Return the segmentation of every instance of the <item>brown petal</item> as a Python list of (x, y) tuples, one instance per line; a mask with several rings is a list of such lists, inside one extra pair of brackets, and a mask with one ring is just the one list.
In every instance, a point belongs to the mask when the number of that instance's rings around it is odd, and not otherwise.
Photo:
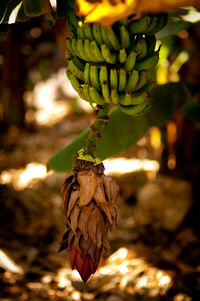
[(94, 195), (97, 185), (97, 177), (95, 172), (91, 170), (87, 171), (80, 171), (78, 174), (78, 181), (80, 185), (80, 195), (79, 206), (81, 207), (86, 205), (90, 203), (91, 200)]
[(95, 245), (92, 241), (91, 241), (88, 251), (88, 253), (90, 256), (93, 262), (95, 262), (94, 251), (96, 246)]
[(90, 216), (88, 220), (88, 232), (89, 236), (96, 245), (97, 239), (96, 234), (97, 230), (97, 226), (100, 220), (101, 216), (101, 214), (98, 208), (97, 209), (96, 205)]
[(77, 203), (72, 210), (70, 217), (70, 224), (72, 231), (73, 229), (73, 231), (75, 235), (76, 231), (78, 224), (78, 217), (80, 212), (80, 208)]
[(103, 179), (103, 183), (105, 188), (106, 195), (109, 202), (117, 203), (119, 192), (119, 188), (115, 181), (110, 176), (102, 175)]
[(81, 250), (79, 244), (80, 238), (82, 234), (78, 229), (74, 239), (74, 243), (73, 241), (75, 247), (77, 251), (81, 254)]
[(103, 184), (103, 180), (102, 176), (98, 176), (97, 179), (97, 187), (94, 195), (94, 199), (96, 202), (97, 203), (107, 203), (106, 197), (105, 196)]
[(72, 243), (70, 247), (69, 258), (70, 258), (71, 268), (74, 269), (76, 260), (77, 250), (75, 248), (74, 244)]
[(78, 226), (83, 235), (85, 240), (89, 239), (88, 238), (88, 234), (87, 227), (88, 220), (90, 216), (93, 209), (94, 205), (95, 204), (91, 203), (81, 209), (78, 221)]
[(87, 255), (84, 261), (84, 265), (81, 276), (82, 280), (85, 282), (88, 280), (92, 273), (91, 271), (90, 260), (91, 260), (89, 256)]
[(113, 223), (112, 218), (111, 212), (110, 211), (110, 207), (108, 203), (99, 203), (98, 205), (100, 209), (100, 210), (104, 212), (110, 224), (111, 224)]
[(86, 241), (83, 236), (81, 236), (79, 244), (81, 250), (81, 254), (83, 257), (84, 258), (85, 258), (87, 253), (88, 253), (88, 251), (90, 244), (91, 241), (89, 237)]
[(63, 210), (66, 217), (67, 215), (68, 201), (71, 187), (75, 180), (75, 178), (72, 174), (71, 176), (67, 178), (62, 186), (61, 191), (63, 199)]
[(77, 190), (73, 191), (75, 190), (72, 190), (70, 196), (70, 198), (68, 204), (67, 215), (67, 219), (71, 213), (72, 210), (75, 204), (79, 197), (79, 191)]

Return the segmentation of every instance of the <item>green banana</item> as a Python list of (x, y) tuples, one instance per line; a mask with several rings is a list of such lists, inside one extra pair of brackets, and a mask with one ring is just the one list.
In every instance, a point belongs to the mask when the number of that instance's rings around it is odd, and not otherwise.
[(120, 99), (116, 89), (114, 88), (112, 88), (111, 91), (111, 99), (113, 104), (118, 104), (119, 100)]
[(147, 53), (147, 46), (146, 39), (140, 36), (140, 37), (137, 38), (139, 42), (140, 41), (142, 43), (140, 52), (139, 52), (137, 56), (137, 60), (141, 60), (146, 57)]
[(127, 56), (126, 49), (121, 47), (120, 45), (118, 56), (119, 62), (122, 63), (126, 62), (127, 58)]
[(77, 56), (74, 56), (73, 59), (73, 61), (78, 68), (82, 71), (84, 71), (85, 65), (86, 64), (83, 64)]
[(142, 103), (146, 100), (149, 95), (149, 93), (145, 91), (146, 92), (142, 92), (132, 93), (130, 91), (126, 92), (127, 93), (121, 95), (120, 98), (119, 103), (125, 106), (133, 105), (137, 105)]
[(100, 26), (101, 25), (97, 23), (93, 23), (92, 30), (93, 30), (93, 34), (94, 38), (98, 44), (99, 45), (103, 44), (103, 41), (101, 37)]
[(106, 64), (102, 64), (104, 65), (101, 65), (99, 74), (99, 78), (101, 85), (105, 82), (108, 82), (108, 70)]
[(105, 81), (101, 84), (102, 92), (102, 94), (106, 103), (110, 103), (111, 99), (110, 92), (109, 88), (108, 83), (109, 82)]
[(74, 30), (75, 32), (74, 28), (71, 23), (69, 19), (69, 16), (66, 21), (67, 25), (67, 27), (70, 33), (70, 37), (73, 38), (75, 37)]
[(72, 58), (72, 55), (70, 51), (68, 50), (66, 50), (66, 56), (65, 54), (66, 59)]
[(124, 113), (134, 116), (136, 115), (145, 108), (148, 104), (148, 100), (144, 100), (146, 101), (142, 101), (144, 102), (138, 105), (133, 105), (125, 106), (120, 104), (120, 103), (118, 104), (120, 108)]
[(83, 86), (83, 91), (85, 98), (88, 102), (91, 102), (91, 100), (89, 92), (89, 84), (87, 83), (86, 82)]
[(73, 55), (77, 55), (76, 56), (78, 55), (79, 57), (79, 54), (76, 47), (76, 39), (74, 38), (72, 38), (72, 51)]
[(86, 21), (83, 26), (84, 34), (87, 39), (92, 40), (94, 39), (92, 31), (92, 25), (90, 23), (86, 23)]
[(137, 91), (141, 89), (147, 82), (146, 71), (142, 71), (139, 73), (139, 77), (138, 82), (134, 90), (135, 91)]
[(138, 105), (142, 103), (149, 97), (149, 93), (146, 91), (142, 92), (132, 93), (131, 98), (131, 105)]
[(86, 38), (84, 32), (83, 26), (83, 22), (81, 21), (79, 21), (78, 24), (77, 30), (77, 34), (78, 38), (83, 39), (85, 39)]
[(112, 45), (111, 45), (107, 35), (107, 32), (106, 27), (100, 25), (100, 32), (103, 43), (105, 44), (110, 48), (112, 48)]
[(89, 92), (92, 103), (93, 102), (99, 105), (101, 105), (105, 104), (105, 101), (102, 95), (92, 86), (89, 87)]
[(135, 21), (131, 23), (130, 24), (128, 30), (129, 28), (129, 33), (134, 34), (141, 33), (145, 32), (145, 31), (148, 27), (150, 23), (151, 19), (148, 15), (144, 15), (143, 17), (138, 20)]
[(99, 62), (104, 62), (105, 60), (102, 54), (100, 48), (99, 50), (99, 46), (98, 46), (96, 41), (94, 40), (92, 41), (91, 42), (91, 49), (94, 56)]
[(91, 49), (91, 45), (90, 40), (86, 39), (84, 41), (84, 50), (87, 55), (89, 59), (89, 61), (93, 62), (97, 62), (97, 61), (93, 54)]
[(84, 75), (83, 71), (78, 68), (74, 62), (73, 59), (68, 59), (68, 68), (72, 73), (74, 75), (78, 78), (83, 81), (84, 79)]
[(129, 76), (127, 82), (125, 89), (125, 91), (130, 91), (130, 92), (134, 91), (135, 88), (137, 84), (139, 76), (139, 74), (138, 70), (134, 69)]
[(135, 113), (135, 116), (141, 116), (145, 114), (149, 111), (150, 107), (151, 107), (149, 103), (145, 106), (146, 107), (137, 113)]
[(136, 69), (140, 71), (143, 70), (147, 70), (151, 68), (155, 67), (158, 62), (159, 58), (159, 55), (157, 51), (154, 56), (149, 57), (142, 61), (136, 62), (135, 67)]
[(146, 36), (147, 48), (147, 55), (148, 57), (153, 55), (155, 48), (156, 44), (156, 40), (155, 35), (149, 35), (151, 36)]
[(117, 89), (118, 85), (118, 81), (117, 70), (115, 68), (111, 68), (110, 73), (110, 84), (111, 90), (112, 88)]
[(90, 63), (86, 63), (84, 70), (84, 82), (90, 84), (91, 83), (90, 80)]
[(72, 86), (74, 89), (75, 90), (78, 92), (79, 88), (80, 84), (81, 85), (79, 81), (76, 77), (76, 76), (73, 75), (71, 71), (67, 69), (66, 74), (68, 78), (71, 82)]
[(145, 35), (151, 34), (152, 31), (156, 29), (154, 28), (156, 28), (158, 23), (158, 19), (159, 19), (157, 15), (152, 15), (151, 17), (151, 21), (149, 26), (148, 27), (144, 32)]
[(96, 65), (94, 63), (92, 66), (91, 64), (90, 71), (90, 81), (93, 87), (94, 87), (99, 90), (100, 90), (100, 86), (99, 79), (98, 69)]
[(133, 67), (134, 68), (136, 60), (136, 55), (137, 55), (136, 51), (132, 51), (129, 55), (125, 64), (125, 70), (128, 72), (132, 71)]
[(79, 57), (86, 61), (90, 60), (89, 59), (89, 58), (86, 53), (84, 48), (83, 39), (78, 39), (76, 45), (76, 49), (79, 55)]
[(74, 13), (70, 13), (69, 16), (69, 21), (74, 29), (76, 30), (78, 26), (78, 20), (75, 14)]
[(72, 45), (71, 40), (72, 39), (68, 38), (66, 40), (66, 44), (68, 49), (72, 54), (73, 52)]
[(130, 36), (128, 31), (126, 27), (127, 26), (121, 25), (120, 28), (120, 38), (121, 46), (125, 48), (128, 48), (130, 44)]
[(157, 26), (156, 26), (154, 30), (153, 30), (148, 34), (153, 35), (161, 30), (166, 24), (168, 19), (168, 15), (166, 14), (160, 14), (158, 18)]
[(120, 68), (119, 73), (118, 89), (118, 91), (123, 91), (125, 89), (126, 83), (126, 79), (127, 77), (126, 72), (124, 68)]
[(117, 54), (115, 53), (111, 53), (110, 49), (109, 48), (106, 44), (102, 44), (101, 47), (101, 51), (104, 58), (106, 62), (111, 64), (115, 64), (117, 59)]
[(118, 50), (119, 46), (119, 42), (118, 38), (115, 33), (113, 29), (111, 28), (113, 27), (106, 27), (106, 31), (108, 39), (110, 42), (110, 43), (115, 50)]

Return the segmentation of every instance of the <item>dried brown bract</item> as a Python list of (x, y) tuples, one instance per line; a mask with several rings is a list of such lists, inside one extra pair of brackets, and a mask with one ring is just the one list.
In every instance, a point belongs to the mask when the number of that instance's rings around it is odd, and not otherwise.
[(110, 231), (117, 222), (117, 203), (119, 191), (118, 186), (112, 178), (103, 174), (103, 170), (104, 168), (102, 163), (95, 166), (89, 161), (77, 159), (74, 168), (73, 174), (66, 179), (62, 187), (62, 192), (64, 213), (66, 217), (66, 231), (63, 236), (59, 252), (69, 247), (69, 255), (72, 269), (76, 268), (79, 272), (84, 282), (86, 282), (91, 275), (94, 274), (98, 266), (102, 252), (109, 249), (109, 244), (107, 236), (109, 228)]

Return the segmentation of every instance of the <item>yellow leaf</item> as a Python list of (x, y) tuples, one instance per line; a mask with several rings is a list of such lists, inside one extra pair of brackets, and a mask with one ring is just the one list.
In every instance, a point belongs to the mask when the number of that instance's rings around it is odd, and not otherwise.
[(113, 23), (122, 19), (134, 13), (136, 18), (141, 16), (141, 14), (146, 13), (151, 13), (166, 12), (171, 9), (176, 9), (185, 6), (191, 6), (200, 7), (200, 0), (139, 0), (98, 0), (94, 1), (88, 0), (77, 0), (77, 14), (84, 17), (87, 22), (98, 22), (105, 26), (109, 26), (113, 24)]

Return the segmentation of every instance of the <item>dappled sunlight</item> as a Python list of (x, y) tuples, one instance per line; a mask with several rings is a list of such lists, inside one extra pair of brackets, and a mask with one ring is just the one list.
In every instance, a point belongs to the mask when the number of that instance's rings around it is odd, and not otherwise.
[(4, 269), (13, 273), (22, 274), (23, 274), (23, 269), (14, 262), (5, 252), (0, 249), (0, 267)]
[(22, 190), (26, 188), (26, 187), (30, 187), (34, 180), (34, 183), (38, 181), (39, 180), (44, 179), (53, 172), (51, 171), (47, 172), (47, 168), (46, 165), (39, 163), (35, 162), (31, 162), (25, 166), (25, 168), (17, 170), (18, 169), (13, 169), (2, 171), (0, 174), (0, 184), (4, 185), (8, 184), (12, 184), (15, 190)]
[(156, 174), (158, 171), (160, 166), (158, 161), (154, 160), (142, 159), (144, 160), (138, 159), (137, 159), (117, 158), (115, 159), (108, 159), (104, 161), (105, 170), (105, 174), (122, 174), (131, 172), (142, 171), (140, 170), (147, 171), (154, 171)]

